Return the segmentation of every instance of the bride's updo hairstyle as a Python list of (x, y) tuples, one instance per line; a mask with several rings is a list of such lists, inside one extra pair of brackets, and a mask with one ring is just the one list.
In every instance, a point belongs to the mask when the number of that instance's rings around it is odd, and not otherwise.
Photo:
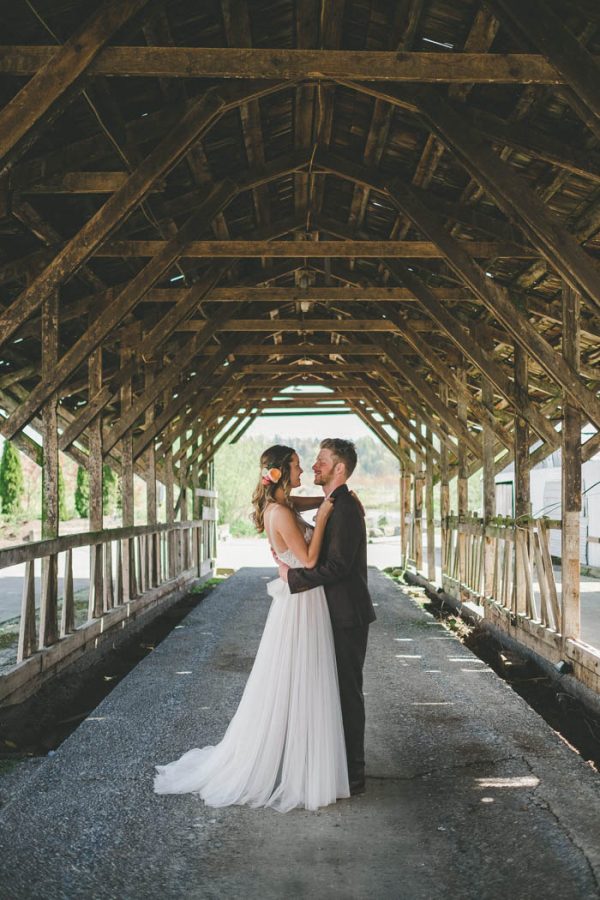
[[(280, 486), (283, 490), (287, 504), (291, 490), (290, 477), (290, 465), (292, 457), (296, 451), (290, 447), (282, 445), (274, 445), (263, 452), (260, 458), (260, 469), (258, 483), (253, 493), (252, 502), (254, 508), (252, 519), (258, 532), (264, 532), (264, 512), (266, 505), (269, 501), (275, 502), (275, 493)], [(266, 473), (274, 469), (282, 475), (275, 481), (270, 480)]]

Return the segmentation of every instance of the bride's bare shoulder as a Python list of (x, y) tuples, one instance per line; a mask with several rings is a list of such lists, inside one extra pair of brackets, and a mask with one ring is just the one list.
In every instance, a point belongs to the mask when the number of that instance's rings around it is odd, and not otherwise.
[(276, 522), (281, 522), (295, 518), (292, 510), (288, 507), (280, 503), (271, 503), (267, 508), (266, 514), (268, 514), (269, 521)]

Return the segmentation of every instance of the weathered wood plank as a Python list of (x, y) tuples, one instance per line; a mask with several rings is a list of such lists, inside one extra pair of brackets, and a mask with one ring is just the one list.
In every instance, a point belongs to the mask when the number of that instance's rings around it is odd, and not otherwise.
[[(231, 195), (231, 184), (224, 182), (214, 191), (210, 193), (203, 212), (198, 211), (183, 225), (179, 231), (143, 269), (127, 283), (110, 305), (99, 314), (81, 338), (64, 354), (55, 370), (32, 391), (27, 399), (2, 427), (6, 436), (13, 434), (27, 423), (47, 397), (59, 388), (69, 376), (142, 299), (146, 290), (154, 284), (170, 267), (178, 257), (187, 237), (204, 219), (204, 215), (209, 217), (226, 202)], [(168, 312), (168, 319), (177, 322), (180, 308)], [(194, 291), (184, 302), (185, 307), (192, 303), (196, 295)]]
[[(460, 321), (441, 303), (428, 285), (406, 266), (388, 260), (384, 263), (394, 276), (413, 292), (419, 304), (455, 345), (482, 373), (482, 377), (487, 377), (498, 391), (515, 410), (520, 406), (515, 394), (514, 388), (508, 377), (490, 353), (486, 352), (481, 343), (471, 332), (464, 323)], [(523, 410), (531, 422), (532, 426), (541, 438), (553, 446), (557, 445), (559, 439), (550, 422), (531, 405), (527, 410)]]
[[(88, 69), (92, 75), (182, 78), (317, 79), (327, 78), (377, 82), (415, 82), (536, 84), (562, 84), (565, 79), (540, 55), (521, 53), (517, 54), (436, 52), (339, 51), (229, 48), (131, 47), (106, 47)], [(23, 45), (16, 47), (0, 46), (0, 74), (31, 75), (50, 62), (55, 52), (55, 47)]]
[(522, 178), (486, 145), (460, 112), (433, 90), (418, 89), (416, 93), (420, 110), (425, 116), (431, 128), (457, 156), (473, 178), (494, 200), (502, 211), (521, 227), (533, 245), (573, 288), (581, 292), (593, 311), (600, 311), (600, 282), (597, 268), (575, 239)]
[(0, 112), (0, 163), (5, 167), (8, 162), (24, 151), (37, 134), (32, 132), (35, 126), (41, 124), (56, 103), (73, 89), (107, 42), (132, 16), (145, 6), (148, 0), (107, 0), (61, 48), (46, 48), (49, 52), (48, 59), (32, 73), (32, 77)]
[(131, 211), (143, 198), (156, 180), (166, 173), (184, 154), (190, 145), (206, 131), (222, 113), (225, 103), (213, 90), (203, 96), (180, 122), (145, 159), (126, 181), (87, 222), (56, 256), (53, 260), (0, 316), (0, 343), (6, 341), (14, 332), (51, 293), (81, 265), (86, 262), (105, 238)]
[(17, 662), (20, 662), (31, 655), (37, 648), (36, 638), (35, 605), (35, 587), (34, 564), (33, 560), (26, 561), (23, 583), (18, 645), (17, 652)]
[(600, 77), (600, 67), (596, 59), (564, 24), (564, 17), (558, 14), (550, 5), (539, 0), (495, 0), (495, 7), (503, 19), (509, 19), (538, 50), (573, 89), (577, 96), (597, 119), (600, 119), (600, 92), (598, 88)]
[[(106, 451), (110, 450), (125, 433), (159, 396), (162, 392), (171, 388), (181, 378), (182, 374), (190, 365), (194, 358), (210, 339), (228, 317), (230, 307), (224, 307), (220, 312), (209, 320), (205, 320), (205, 326), (203, 330), (191, 339), (182, 347), (173, 363), (163, 369), (153, 382), (143, 393), (130, 408), (104, 437)], [(198, 385), (202, 384), (201, 379), (196, 376)], [(236, 306), (230, 311), (235, 313)]]
[[(44, 540), (58, 537), (59, 529), (59, 470), (57, 410), (58, 398), (54, 395), (50, 395), (42, 411), (42, 520), (41, 535)], [(58, 640), (58, 579), (56, 555), (52, 555), (42, 561), (42, 589), (40, 602), (39, 647), (49, 646)], [(42, 304), (42, 377), (47, 377), (56, 367), (58, 355), (59, 298), (57, 292), (53, 292)]]
[[(513, 609), (518, 614), (528, 614), (527, 593), (528, 581), (528, 548), (529, 530), (528, 521), (531, 513), (530, 490), (529, 429), (526, 421), (517, 410), (515, 414), (514, 431), (515, 448), (514, 452), (515, 470), (515, 559), (514, 600)], [(514, 349), (514, 365), (515, 391), (521, 408), (525, 408), (529, 405), (528, 392), (528, 360), (527, 355), (520, 345), (515, 342)]]
[[(582, 418), (578, 409), (569, 402), (570, 397), (564, 397), (563, 404), (562, 449), (561, 461), (562, 475), (561, 579), (562, 583), (561, 602), (561, 632), (563, 637), (577, 639), (580, 635), (580, 523), (582, 500), (581, 436)], [(580, 344), (579, 321), (580, 297), (566, 284), (563, 288), (563, 356), (570, 365), (577, 369), (580, 361)]]
[(578, 372), (563, 359), (548, 342), (519, 311), (511, 299), (509, 291), (493, 280), (486, 277), (485, 272), (460, 248), (459, 244), (445, 229), (442, 222), (424, 206), (408, 186), (403, 185), (401, 189), (393, 190), (394, 201), (403, 209), (419, 229), (437, 244), (444, 253), (449, 266), (464, 283), (477, 294), (490, 313), (500, 321), (510, 335), (535, 359), (548, 375), (566, 391), (573, 402), (578, 405), (594, 424), (600, 427), (600, 400), (583, 383)]
[[(339, 258), (354, 257), (371, 258), (376, 257), (434, 259), (444, 256), (432, 241), (375, 241), (350, 240), (312, 242), (298, 241), (262, 241), (240, 240), (218, 241), (188, 241), (180, 254), (185, 258), (299, 258)], [(539, 253), (513, 244), (484, 241), (460, 241), (460, 247), (473, 258), (535, 258)], [(120, 240), (106, 243), (99, 247), (95, 255), (99, 257), (153, 257), (164, 251), (167, 242), (148, 240), (142, 241)]]

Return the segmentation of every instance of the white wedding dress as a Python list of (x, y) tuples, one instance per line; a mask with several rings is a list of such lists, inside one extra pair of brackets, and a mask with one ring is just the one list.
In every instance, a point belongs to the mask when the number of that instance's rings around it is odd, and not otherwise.
[[(287, 584), (278, 578), (266, 585), (272, 601), (255, 661), (238, 708), (219, 744), (190, 750), (179, 759), (165, 766), (156, 766), (154, 789), (159, 794), (197, 792), (209, 806), (220, 807), (235, 804), (246, 804), (252, 807), (269, 806), (283, 813), (297, 807), (313, 810), (350, 796), (332, 629), (324, 589), (320, 587), (292, 595)], [(279, 557), (292, 568), (301, 565), (288, 549)], [(310, 527), (305, 525), (305, 539), (310, 540)]]

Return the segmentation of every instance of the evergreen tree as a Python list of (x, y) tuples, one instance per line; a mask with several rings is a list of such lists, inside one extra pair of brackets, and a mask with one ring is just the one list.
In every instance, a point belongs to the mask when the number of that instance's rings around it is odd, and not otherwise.
[(59, 521), (66, 521), (68, 517), (66, 502), (64, 480), (62, 470), (59, 464), (58, 471), (58, 493), (59, 515)]
[(20, 511), (21, 503), (24, 492), (24, 481), (19, 453), (9, 441), (5, 441), (0, 466), (0, 497), (3, 514), (14, 515)]
[(89, 475), (87, 469), (79, 465), (77, 472), (75, 497), (74, 499), (76, 512), (80, 518), (87, 518), (89, 514)]
[(104, 464), (103, 467), (103, 509), (105, 515), (113, 515), (115, 511), (117, 500), (118, 485), (116, 473), (108, 465)]

